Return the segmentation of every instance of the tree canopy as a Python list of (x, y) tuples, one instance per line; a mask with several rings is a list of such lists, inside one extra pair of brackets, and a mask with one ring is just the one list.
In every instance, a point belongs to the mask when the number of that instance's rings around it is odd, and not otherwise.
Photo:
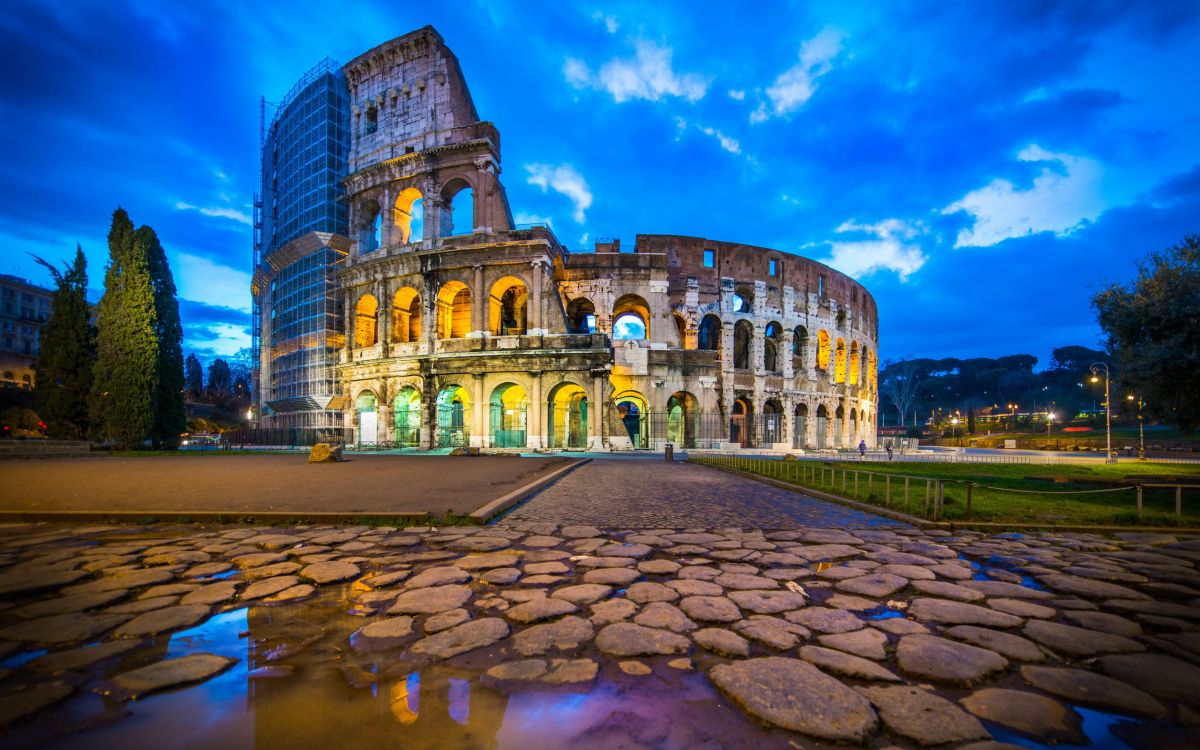
[(1137, 277), (1130, 284), (1114, 284), (1095, 295), (1092, 301), (1112, 353), (1120, 387), (1143, 401), (1147, 415), (1168, 422), (1183, 432), (1190, 433), (1200, 426), (1200, 336), (1200, 235), (1185, 236), (1183, 242), (1164, 251), (1150, 254), (1140, 265)]
[(34, 258), (52, 274), (56, 287), (52, 299), (51, 313), (41, 333), (40, 354), (35, 370), (36, 376), (38, 408), (52, 435), (74, 438), (84, 437), (89, 429), (88, 400), (91, 389), (96, 348), (96, 332), (90, 321), (90, 313), (86, 298), (87, 284), (86, 258), (78, 244), (74, 261), (60, 270), (41, 258)]

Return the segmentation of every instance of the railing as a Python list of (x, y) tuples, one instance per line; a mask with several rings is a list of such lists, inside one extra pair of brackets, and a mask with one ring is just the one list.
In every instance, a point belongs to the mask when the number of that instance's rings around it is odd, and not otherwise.
[(1137, 521), (1143, 524), (1145, 517), (1144, 507), (1147, 491), (1156, 492), (1159, 501), (1174, 495), (1174, 524), (1183, 526), (1183, 490), (1200, 491), (1200, 484), (1147, 482), (1084, 490), (1035, 490), (998, 486), (970, 480), (949, 479), (851, 468), (851, 462), (785, 460), (749, 457), (729, 454), (711, 454), (690, 458), (695, 462), (706, 463), (751, 473), (790, 484), (829, 492), (934, 521), (945, 520), (947, 501), (962, 508), (961, 518), (973, 519), (976, 493), (981, 490), (991, 493), (1007, 493), (1059, 498), (1094, 496), (1127, 492), (1135, 492)]
[[(1002, 453), (986, 454), (971, 454), (946, 451), (922, 451), (901, 454), (894, 452), (892, 461), (913, 462), (974, 464), (1043, 465), (1095, 465), (1103, 462), (1104, 458), (1103, 452), (1086, 456), (1076, 456), (1049, 454), (1023, 454), (1011, 455)], [(1154, 458), (1138, 459), (1125, 456), (1118, 456), (1118, 463), (1200, 463), (1200, 459), (1178, 458)], [(886, 460), (886, 454), (877, 450), (870, 450), (866, 455), (866, 460)], [(836, 460), (856, 461), (860, 460), (859, 454), (855, 452), (839, 456)]]

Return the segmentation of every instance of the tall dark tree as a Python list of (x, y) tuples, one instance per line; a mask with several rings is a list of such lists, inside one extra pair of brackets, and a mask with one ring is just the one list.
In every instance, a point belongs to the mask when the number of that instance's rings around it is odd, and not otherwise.
[(198, 399), (203, 395), (204, 387), (204, 379), (203, 368), (199, 360), (194, 353), (189, 353), (184, 363), (185, 381), (185, 389), (188, 396), (194, 399)]
[(89, 422), (88, 405), (96, 353), (96, 332), (90, 321), (90, 315), (86, 297), (87, 282), (86, 259), (78, 245), (75, 260), (61, 271), (43, 259), (35, 257), (36, 261), (48, 269), (56, 284), (50, 315), (41, 333), (40, 356), (35, 368), (38, 406), (42, 419), (47, 422), (52, 435), (73, 438), (86, 437)]
[[(1183, 243), (1150, 255), (1140, 264), (1137, 278), (1129, 285), (1115, 284), (1097, 294), (1092, 301), (1098, 313), (1098, 321), (1107, 338), (1121, 386), (1144, 401), (1146, 413), (1173, 424), (1182, 432), (1189, 433), (1200, 426), (1200, 382), (1195, 375), (1200, 369), (1200, 235), (1185, 236)], [(1125, 396), (1113, 393), (1114, 401)]]
[(96, 361), (90, 403), (91, 432), (95, 438), (111, 442), (119, 448), (139, 446), (150, 435), (155, 423), (154, 405), (158, 387), (159, 344), (154, 290), (146, 246), (138, 236), (128, 215), (121, 207), (114, 212), (108, 240), (110, 256), (105, 278), (105, 291), (97, 309), (98, 328)]
[(186, 418), (184, 404), (184, 388), (185, 384), (182, 348), (182, 331), (175, 285), (165, 252), (154, 230), (147, 225), (137, 229), (137, 238), (145, 248), (154, 297), (156, 333), (158, 338), (157, 385), (154, 403), (154, 424), (150, 434), (155, 448), (174, 447), (178, 444), (180, 434), (186, 430)]
[(232, 377), (229, 365), (222, 359), (215, 359), (208, 368), (208, 393), (213, 403), (218, 403), (228, 398), (232, 392)]

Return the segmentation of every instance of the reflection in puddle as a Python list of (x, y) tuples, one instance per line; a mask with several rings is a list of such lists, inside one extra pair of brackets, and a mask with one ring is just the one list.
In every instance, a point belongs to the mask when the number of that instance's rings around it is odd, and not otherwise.
[[(1082, 707), (1075, 705), (1066, 706), (1079, 714), (1082, 719), (1080, 730), (1088, 738), (1084, 746), (1098, 750), (1105, 750), (1132, 747), (1113, 731), (1137, 727), (1140, 722), (1131, 717)], [(1081, 745), (1045, 744), (1019, 734), (994, 723), (985, 721), (984, 723), (996, 742), (1006, 743), (1036, 750), (1055, 750), (1062, 747), (1081, 747)]]
[(0, 668), (7, 669), (16, 669), (48, 653), (48, 649), (38, 649), (36, 650), (17, 653), (0, 660)]
[(1048, 589), (1029, 575), (1024, 573), (1019, 569), (1019, 565), (1008, 560), (996, 556), (985, 558), (985, 565), (959, 554), (959, 558), (967, 561), (973, 570), (972, 580), (985, 581), (999, 580), (1007, 582), (1007, 578), (1003, 578), (991, 575), (992, 571), (1004, 571), (1020, 577), (1019, 585), (1038, 591), (1047, 591)]

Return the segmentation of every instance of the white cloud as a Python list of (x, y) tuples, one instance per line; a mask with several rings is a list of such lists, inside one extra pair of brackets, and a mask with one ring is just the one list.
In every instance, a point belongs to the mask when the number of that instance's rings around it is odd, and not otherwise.
[(586, 248), (589, 242), (590, 238), (590, 233), (585, 232), (579, 237), (579, 242), (580, 246)]
[(252, 218), (246, 213), (237, 209), (228, 207), (202, 207), (180, 201), (177, 201), (174, 206), (178, 210), (186, 210), (197, 211), (206, 216), (228, 219), (250, 227), (253, 223)]
[(835, 230), (838, 234), (855, 233), (873, 235), (873, 239), (830, 242), (831, 256), (820, 261), (856, 278), (882, 270), (893, 270), (902, 282), (923, 266), (927, 259), (920, 246), (912, 241), (925, 231), (920, 224), (911, 224), (892, 217), (873, 225), (859, 224), (852, 221), (843, 223)]
[(553, 223), (551, 218), (543, 215), (526, 212), (519, 212), (514, 215), (514, 222), (519, 225), (528, 224), (544, 224), (553, 228)]
[(736, 101), (742, 101), (745, 99), (746, 93), (744, 90), (736, 89), (730, 89), (727, 93), (730, 98)]
[(741, 153), (740, 145), (738, 141), (711, 127), (699, 127), (700, 131), (705, 134), (716, 139), (720, 145), (722, 149), (734, 154)]
[(604, 25), (608, 33), (613, 34), (619, 29), (619, 22), (613, 15), (606, 15), (599, 11), (597, 11), (592, 14), (592, 19)]
[(778, 76), (765, 93), (770, 102), (760, 102), (758, 107), (750, 116), (751, 123), (760, 123), (772, 117), (786, 116), (798, 109), (812, 97), (817, 88), (817, 80), (832, 70), (832, 62), (842, 51), (841, 34), (833, 29), (826, 28), (801, 45), (798, 63)]
[(193, 327), (189, 329), (185, 338), (188, 347), (209, 352), (217, 356), (228, 357), (236, 354), (241, 350), (251, 346), (251, 338), (244, 326), (238, 326), (230, 324), (216, 324), (211, 326)]
[(526, 169), (529, 173), (527, 183), (541, 188), (544, 193), (550, 190), (562, 194), (571, 200), (574, 206), (573, 218), (578, 223), (584, 223), (585, 213), (592, 203), (593, 196), (584, 178), (570, 164), (552, 165), (538, 163), (526, 165)]
[(1097, 218), (1106, 209), (1100, 188), (1103, 169), (1099, 162), (1083, 157), (1047, 151), (1034, 143), (1017, 153), (1017, 159), (1024, 162), (1047, 163), (1028, 189), (1020, 189), (1008, 180), (996, 179), (987, 185), (971, 192), (942, 210), (943, 215), (964, 211), (974, 218), (971, 228), (959, 231), (954, 247), (974, 246), (987, 247), (1008, 239), (1048, 231), (1063, 237)]
[(184, 252), (174, 252), (169, 254), (172, 272), (180, 297), (201, 302), (210, 305), (224, 307), (249, 312), (251, 307), (250, 283), (252, 278), (249, 272), (216, 263), (207, 258)]
[(706, 94), (709, 80), (695, 73), (678, 74), (671, 68), (673, 49), (640, 39), (635, 44), (635, 57), (608, 60), (594, 75), (586, 63), (574, 58), (568, 58), (564, 65), (564, 75), (569, 84), (578, 89), (589, 87), (608, 92), (617, 103), (639, 99), (658, 101), (668, 97), (677, 97), (696, 102)]

